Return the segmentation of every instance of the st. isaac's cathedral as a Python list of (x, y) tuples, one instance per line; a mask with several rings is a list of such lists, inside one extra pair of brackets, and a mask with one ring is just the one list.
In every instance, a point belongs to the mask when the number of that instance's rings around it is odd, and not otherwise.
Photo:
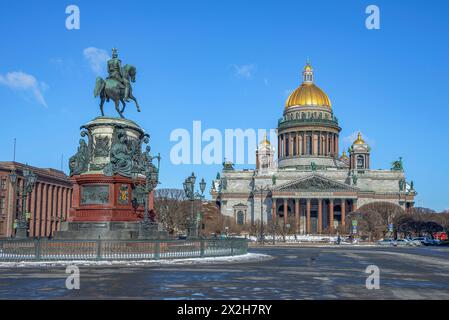
[(340, 127), (327, 94), (315, 84), (314, 71), (308, 62), (303, 71), (303, 83), (288, 97), (282, 117), (278, 122), (277, 132), (278, 138), (277, 160), (275, 160), (275, 149), (266, 136), (258, 147), (256, 153), (256, 170), (236, 170), (231, 162), (224, 162), (222, 171), (213, 182), (211, 194), (220, 208), (222, 214), (233, 218), (237, 224), (245, 226), (257, 226), (261, 222), (269, 226), (282, 226), (286, 232), (303, 234), (324, 233), (333, 233), (345, 227), (345, 216), (366, 204), (376, 202), (387, 202), (395, 204), (406, 210), (413, 206), (416, 193), (411, 182), (406, 181), (401, 159), (394, 162), (391, 170), (375, 170), (370, 168), (371, 149), (360, 133), (347, 152), (339, 153), (339, 139)]

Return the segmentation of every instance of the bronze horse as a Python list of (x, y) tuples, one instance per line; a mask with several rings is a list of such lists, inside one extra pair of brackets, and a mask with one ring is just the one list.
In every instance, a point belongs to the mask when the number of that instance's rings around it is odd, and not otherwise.
[[(104, 112), (103, 107), (105, 101), (109, 102), (110, 99), (114, 101), (116, 110), (122, 119), (124, 118), (123, 113), (125, 109), (126, 105), (124, 100), (125, 90), (125, 85), (117, 79), (113, 78), (109, 78), (105, 80), (100, 77), (97, 77), (94, 92), (94, 97), (100, 96), (101, 101), (100, 104), (100, 108), (102, 116), (104, 116)], [(122, 69), (122, 74), (124, 78), (131, 82), (135, 82), (136, 73), (136, 69), (134, 66), (126, 64)], [(134, 101), (138, 112), (141, 111), (138, 103), (136, 99), (132, 93), (132, 87), (133, 86), (129, 85), (129, 99)], [(122, 109), (119, 108), (120, 101), (122, 104)]]

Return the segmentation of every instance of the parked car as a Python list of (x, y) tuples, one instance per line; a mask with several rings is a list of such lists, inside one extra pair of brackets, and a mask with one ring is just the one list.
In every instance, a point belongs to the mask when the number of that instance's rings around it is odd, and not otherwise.
[(441, 240), (437, 239), (431, 239), (430, 242), (431, 240), (431, 245), (439, 245), (441, 242)]
[(396, 241), (396, 245), (399, 246), (412, 246), (416, 245), (413, 241), (406, 239), (396, 239), (398, 240), (394, 240)]
[(377, 242), (378, 245), (387, 246), (397, 246), (397, 244), (395, 240), (391, 239), (382, 239)]
[(432, 240), (427, 237), (416, 237), (412, 238), (412, 241), (417, 242), (418, 242), (422, 245), (432, 245)]
[(448, 234), (445, 232), (436, 232), (432, 234), (433, 238), (433, 239), (437, 239), (441, 241), (449, 240), (448, 239)]

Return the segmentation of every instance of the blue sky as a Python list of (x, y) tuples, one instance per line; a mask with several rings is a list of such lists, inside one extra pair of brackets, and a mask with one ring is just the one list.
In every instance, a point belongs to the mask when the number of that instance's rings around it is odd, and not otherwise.
[[(152, 149), (162, 154), (161, 187), (180, 187), (183, 180), (192, 170), (209, 182), (220, 169), (220, 165), (171, 165), (168, 154), (174, 143), (169, 140), (170, 132), (178, 127), (192, 130), (192, 121), (201, 119), (203, 129), (248, 128), (275, 128), (282, 114), (287, 93), (300, 85), (300, 73), (308, 57), (315, 70), (315, 82), (329, 95), (342, 129), (340, 147), (346, 149), (354, 132), (360, 130), (372, 146), (372, 168), (389, 168), (392, 161), (403, 156), (407, 178), (414, 181), (418, 193), (417, 204), (439, 210), (449, 208), (448, 132), (449, 70), (449, 1), (127, 1), (125, 6), (121, 1), (4, 1), (0, 3), (0, 91), (2, 120), (0, 127), (0, 160), (12, 160), (13, 139), (17, 138), (16, 160), (37, 166), (60, 168), (60, 158), (64, 155), (64, 169), (67, 170), (67, 158), (75, 152), (79, 136), (79, 127), (99, 114), (98, 104), (92, 93), (97, 72), (84, 54), (86, 47), (109, 51), (113, 47), (118, 47), (121, 60), (136, 66), (138, 71), (134, 92), (144, 110), (138, 115), (133, 105), (129, 105), (126, 116), (136, 121), (151, 134)], [(365, 9), (371, 3), (380, 7), (381, 30), (365, 29)], [(79, 5), (81, 17), (81, 30), (65, 29), (66, 7), (71, 4)], [(105, 108), (107, 114), (114, 115), (113, 106), (109, 103)]]

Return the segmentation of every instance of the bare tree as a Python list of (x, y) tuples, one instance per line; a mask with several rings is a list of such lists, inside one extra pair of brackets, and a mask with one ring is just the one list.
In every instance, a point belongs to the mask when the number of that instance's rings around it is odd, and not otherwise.
[(164, 228), (171, 234), (175, 234), (181, 232), (185, 232), (187, 221), (190, 215), (190, 207), (183, 190), (179, 189), (157, 189), (154, 196), (154, 207), (158, 217), (159, 222), (163, 224)]
[(350, 229), (351, 220), (357, 220), (359, 233), (368, 236), (372, 240), (385, 236), (387, 232), (387, 227), (389, 223), (393, 223), (397, 238), (398, 234), (405, 236), (412, 236), (431, 235), (436, 232), (444, 231), (449, 232), (449, 213), (437, 213), (433, 210), (426, 208), (410, 208), (407, 212), (397, 205), (385, 202), (376, 202), (362, 206), (355, 212), (348, 214), (346, 224)]
[(361, 206), (358, 210), (347, 215), (346, 221), (347, 229), (351, 228), (351, 220), (357, 220), (358, 224), (358, 231), (360, 235), (365, 236), (371, 241), (384, 237), (387, 233), (389, 223), (393, 223), (405, 214), (405, 212), (400, 206), (386, 202), (375, 202)]
[(367, 237), (371, 241), (378, 239), (384, 236), (387, 230), (386, 226), (385, 221), (380, 213), (371, 209), (365, 209), (362, 211), (358, 211), (350, 213), (347, 217), (347, 222), (346, 224), (350, 229), (352, 220), (356, 220), (357, 222), (358, 233), (363, 237)]

